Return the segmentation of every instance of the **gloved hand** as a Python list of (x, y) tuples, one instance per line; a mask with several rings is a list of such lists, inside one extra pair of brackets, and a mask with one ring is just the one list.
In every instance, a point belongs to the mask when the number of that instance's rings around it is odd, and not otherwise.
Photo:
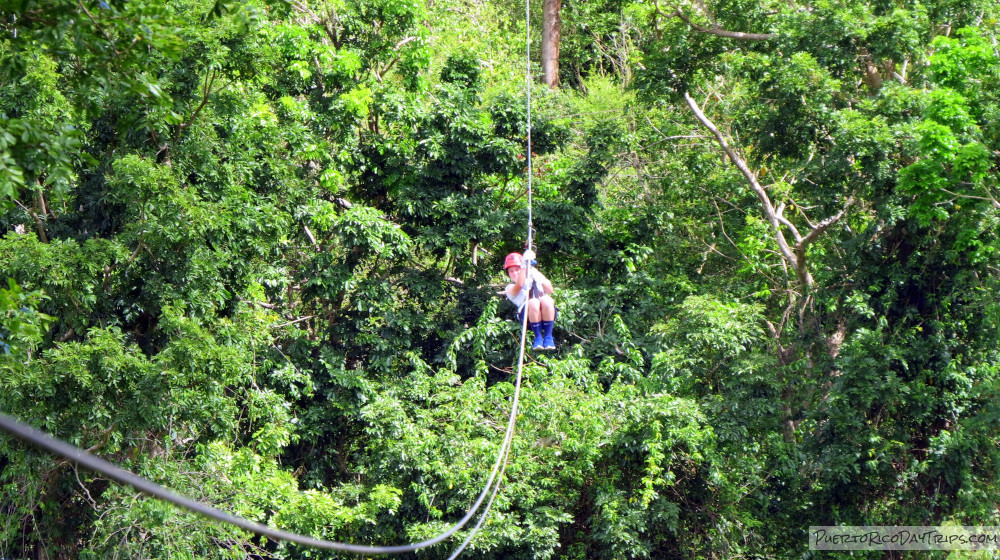
[(536, 256), (533, 250), (527, 248), (522, 255), (523, 258), (526, 263), (530, 263), (532, 266), (536, 266)]

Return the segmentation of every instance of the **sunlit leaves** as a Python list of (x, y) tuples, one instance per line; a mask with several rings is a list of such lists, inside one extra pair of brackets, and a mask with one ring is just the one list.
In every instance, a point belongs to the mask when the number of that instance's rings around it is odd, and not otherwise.
[(13, 355), (21, 359), (28, 359), (34, 349), (38, 347), (48, 326), (55, 318), (37, 311), (38, 301), (45, 296), (41, 291), (26, 292), (10, 277), (7, 289), (0, 289), (0, 354)]
[(957, 31), (955, 38), (940, 36), (936, 37), (931, 45), (934, 53), (930, 56), (931, 76), (934, 81), (942, 86), (961, 91), (978, 87), (984, 77), (996, 80), (997, 66), (996, 58), (989, 40), (974, 28), (965, 28)]
[[(997, 69), (990, 26), (997, 18), (991, 2), (820, 1), (794, 5), (738, 0), (649, 5), (597, 1), (565, 7), (563, 89), (532, 92), (532, 169), (526, 170), (523, 46), (508, 5), (376, 1), (108, 2), (19, 2), (4, 18), (0, 196), (14, 205), (1, 213), (0, 268), (16, 282), (0, 290), (2, 408), (160, 482), (235, 513), (314, 536), (380, 544), (429, 537), (466, 511), (493, 464), (511, 402), (520, 328), (500, 294), (499, 258), (524, 243), (527, 171), (532, 173), (534, 223), (540, 266), (556, 282), (558, 352), (528, 354), (513, 453), (493, 515), (471, 548), (482, 557), (675, 558), (798, 555), (802, 518), (826, 515), (835, 522), (935, 520), (956, 510), (993, 520), (996, 471), (996, 234)], [(2, 500), (12, 513), (0, 525), (0, 553), (43, 556), (42, 544), (73, 534), (67, 555), (299, 559), (315, 553), (209, 524), (2, 439)], [(676, 100), (682, 90), (697, 98), (781, 214), (776, 227), (741, 173)], [(816, 285), (800, 286), (775, 240), (778, 233), (791, 243), (816, 231), (803, 251)], [(702, 26), (776, 35), (749, 43), (713, 34), (669, 14), (677, 8)], [(637, 75), (643, 96), (621, 89)]]

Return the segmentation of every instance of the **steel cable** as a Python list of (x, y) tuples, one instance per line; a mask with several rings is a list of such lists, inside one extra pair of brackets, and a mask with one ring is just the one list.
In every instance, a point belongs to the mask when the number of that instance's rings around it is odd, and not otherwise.
[(450, 537), (467, 523), (475, 514), (492, 486), (501, 464), (505, 459), (513, 431), (513, 424), (516, 417), (512, 413), (505, 439), (486, 485), (473, 506), (461, 520), (446, 531), (432, 538), (421, 542), (390, 546), (367, 546), (318, 539), (280, 530), (252, 521), (226, 513), (216, 508), (180, 495), (68, 443), (62, 441), (0, 412), (0, 428), (24, 441), (107, 477), (117, 482), (129, 485), (142, 492), (199, 514), (275, 540), (281, 540), (315, 548), (362, 554), (397, 554), (409, 552), (436, 544)]
[[(525, 17), (526, 68), (525, 86), (526, 90), (526, 163), (527, 213), (528, 211), (527, 240), (526, 247), (530, 249), (533, 245), (532, 174), (531, 111), (531, 89), (532, 85), (530, 51), (530, 0), (525, 0)], [(506, 441), (507, 450), (503, 460), (503, 464), (489, 500), (477, 522), (467, 537), (447, 560), (455, 560), (474, 538), (487, 518), (499, 489), (507, 464), (511, 443)], [(527, 309), (525, 309), (522, 324), (519, 358), (516, 376), (515, 393), (512, 406), (512, 414), (508, 430), (512, 432), (518, 406), (524, 360), (528, 317)], [(532, 262), (525, 258), (526, 278), (530, 277)]]
[[(484, 488), (473, 505), (462, 519), (447, 530), (432, 538), (415, 543), (387, 546), (366, 546), (319, 539), (277, 529), (227, 513), (209, 505), (183, 496), (70, 444), (53, 437), (0, 411), (0, 428), (21, 440), (123, 484), (129, 485), (139, 491), (212, 519), (229, 524), (273, 540), (284, 541), (314, 548), (361, 554), (402, 554), (437, 544), (449, 538), (468, 523), (478, 510), (489, 492), (490, 498), (485, 509), (468, 536), (448, 559), (454, 560), (474, 538), (486, 519), (498, 491), (511, 449), (519, 402), (523, 369), (528, 318), (526, 309), (523, 319), (515, 387), (508, 423), (504, 439), (489, 477)], [(533, 247), (531, 120), (530, 8), (530, 0), (526, 0), (526, 54), (527, 66), (526, 79), (527, 131), (526, 136), (527, 156), (527, 248)], [(532, 262), (525, 260), (526, 275), (530, 275)]]

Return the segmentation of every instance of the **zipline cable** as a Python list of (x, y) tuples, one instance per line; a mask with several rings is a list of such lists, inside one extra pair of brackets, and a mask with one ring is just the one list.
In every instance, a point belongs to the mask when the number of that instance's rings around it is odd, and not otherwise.
[[(507, 435), (502, 446), (503, 459), (501, 469), (494, 485), (488, 502), (477, 522), (467, 537), (447, 560), (455, 560), (474, 538), (487, 518), (502, 481), (507, 464), (512, 443), (513, 432), (518, 411), (526, 344), (527, 320), (527, 308), (522, 319), (522, 328), (518, 364), (516, 373), (515, 390), (512, 402), (512, 411), (508, 423)], [(524, 263), (529, 274), (531, 269), (530, 262)]]
[[(527, 309), (523, 319), (515, 387), (508, 424), (502, 444), (485, 486), (476, 501), (463, 518), (449, 529), (434, 537), (421, 542), (389, 546), (367, 546), (318, 539), (277, 529), (227, 513), (208, 505), (178, 494), (70, 444), (53, 437), (0, 411), (0, 429), (26, 442), (105, 476), (114, 481), (131, 486), (140, 491), (196, 513), (243, 529), (277, 541), (285, 541), (315, 548), (362, 554), (397, 554), (410, 552), (439, 543), (453, 535), (471, 520), (489, 492), (490, 499), (486, 508), (469, 536), (453, 554), (452, 559), (458, 556), (471, 541), (485, 520), (498, 490), (509, 456), (518, 411), (524, 361), (527, 326)], [(528, 244), (530, 248), (532, 237), (530, 167), (528, 171)], [(529, 260), (525, 265), (528, 274), (532, 268)], [(528, 143), (530, 160), (530, 130)]]
[[(446, 540), (467, 524), (480, 508), (488, 492), (491, 496), (486, 507), (468, 536), (448, 559), (454, 560), (473, 539), (486, 519), (499, 489), (511, 450), (519, 402), (525, 353), (528, 316), (526, 307), (522, 322), (519, 356), (515, 386), (507, 429), (495, 463), (485, 486), (476, 501), (461, 520), (447, 530), (434, 537), (420, 542), (389, 546), (366, 546), (319, 539), (277, 529), (227, 513), (201, 502), (185, 497), (70, 444), (53, 437), (0, 411), (0, 428), (25, 442), (105, 476), (114, 481), (131, 486), (139, 491), (199, 514), (277, 541), (284, 541), (314, 548), (361, 554), (400, 554), (431, 546)], [(527, 250), (533, 246), (532, 185), (530, 24), (530, 0), (526, 0), (526, 98), (527, 228)], [(527, 258), (524, 263), (526, 275), (530, 275), (532, 264)]]
[(468, 536), (463, 542), (452, 554), (447, 560), (455, 560), (473, 539), (480, 529), (482, 525), (487, 518), (492, 506), (494, 500), (499, 490), (506, 467), (510, 451), (510, 447), (508, 446), (503, 465), (500, 471), (498, 480), (494, 486), (490, 497), (482, 514)]
[(180, 495), (68, 443), (62, 441), (0, 412), (0, 429), (6, 431), (22, 440), (121, 483), (129, 485), (140, 491), (207, 517), (230, 524), (271, 539), (285, 541), (315, 548), (362, 554), (397, 554), (409, 552), (436, 544), (450, 537), (467, 523), (475, 514), (491, 488), (502, 463), (505, 459), (512, 437), (516, 408), (517, 390), (515, 400), (504, 441), (486, 485), (473, 506), (462, 519), (448, 530), (428, 540), (403, 545), (385, 546), (365, 546), (318, 539), (280, 530), (227, 513), (208, 505)]
[[(526, 248), (531, 249), (533, 241), (532, 188), (532, 176), (531, 109), (531, 90), (532, 86), (530, 48), (530, 0), (525, 0), (526, 14), (525, 22), (526, 66), (525, 85), (526, 93), (526, 166), (527, 210), (528, 214), (527, 227), (527, 239)], [(488, 502), (477, 522), (461, 545), (449, 556), (448, 560), (455, 560), (473, 539), (487, 518), (502, 481), (506, 467), (512, 442), (505, 441), (506, 451), (504, 455), (503, 464)], [(525, 302), (525, 311), (522, 320), (522, 329), (518, 364), (516, 376), (515, 391), (512, 406), (512, 412), (507, 431), (512, 435), (518, 407), (524, 360), (528, 319), (527, 304)], [(532, 265), (531, 260), (525, 259), (524, 265), (526, 269), (526, 280), (530, 276)]]
[[(525, 28), (526, 56), (526, 74), (525, 78), (526, 100), (526, 132), (527, 194), (527, 209), (528, 213), (527, 236), (527, 247), (532, 249), (533, 243), (532, 189), (532, 168), (531, 109), (531, 93), (532, 85), (530, 51), (530, 0), (525, 0), (526, 12)], [(527, 267), (530, 273), (530, 262)], [(522, 348), (524, 342), (522, 339)]]
[[(494, 485), (488, 502), (477, 522), (467, 537), (447, 560), (455, 560), (474, 538), (487, 518), (502, 481), (512, 445), (513, 434), (519, 403), (524, 360), (527, 325), (527, 310), (525, 310), (522, 326), (518, 366), (516, 374), (515, 390), (512, 402), (512, 412), (508, 422), (507, 433), (502, 447), (503, 459), (501, 469)], [(530, 273), (530, 264), (528, 269)]]
[[(82, 449), (53, 437), (0, 411), (0, 428), (25, 442), (64, 458), (117, 482), (131, 486), (139, 491), (212, 519), (235, 526), (276, 541), (284, 541), (314, 548), (361, 554), (400, 554), (431, 546), (446, 540), (467, 524), (476, 513), (489, 492), (491, 499), (468, 537), (448, 560), (456, 558), (472, 540), (484, 522), (499, 489), (501, 479), (506, 468), (513, 437), (519, 402), (525, 353), (528, 314), (526, 308), (523, 319), (515, 387), (508, 424), (504, 439), (486, 484), (476, 501), (461, 520), (447, 530), (427, 540), (402, 545), (380, 546), (357, 545), (319, 539), (277, 529), (227, 513), (208, 505), (181, 495), (87, 452)], [(530, 61), (529, 57), (527, 92), (527, 183), (528, 205), (527, 248), (533, 245), (531, 165), (530, 104)], [(532, 266), (530, 260), (525, 260), (526, 274), (530, 274)]]

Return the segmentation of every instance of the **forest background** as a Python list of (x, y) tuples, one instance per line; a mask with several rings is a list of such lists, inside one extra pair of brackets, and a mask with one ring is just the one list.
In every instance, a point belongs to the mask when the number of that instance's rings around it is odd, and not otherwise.
[[(506, 0), (173, 0), (4, 0), (0, 10), (0, 410), (189, 496), (279, 528), (352, 543), (391, 544), (428, 538), (460, 517), (481, 489), (502, 441), (521, 329), (501, 292), (503, 255), (522, 249), (526, 233), (524, 5)], [(644, 1), (568, 0), (561, 7), (557, 74), (543, 77), (539, 52), (541, 5), (532, 12), (533, 215), (540, 266), (556, 285), (558, 351), (529, 355), (510, 465), (490, 518), (465, 554), (483, 558), (807, 558), (809, 525), (1000, 525), (1000, 402), (998, 398), (1000, 69), (997, 51), (998, 5), (991, 0)], [(330, 554), (264, 539), (196, 517), (4, 436), (0, 438), (0, 558), (331, 558)], [(444, 544), (410, 556), (443, 559), (453, 548)]]

